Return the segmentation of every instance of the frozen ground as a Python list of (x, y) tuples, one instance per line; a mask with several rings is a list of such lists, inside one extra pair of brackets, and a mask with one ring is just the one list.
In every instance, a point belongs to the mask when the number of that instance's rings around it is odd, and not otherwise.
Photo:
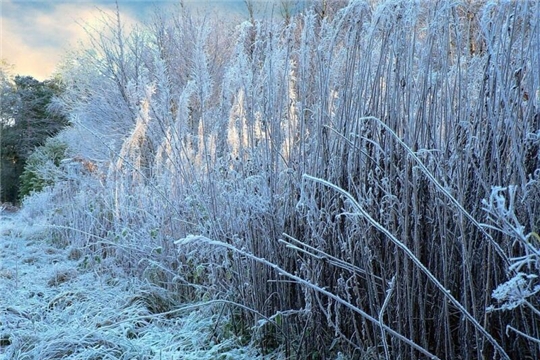
[(0, 359), (241, 359), (261, 358), (252, 347), (240, 347), (232, 336), (224, 336), (220, 330), (227, 320), (208, 304), (177, 304), (171, 301), (165, 293), (155, 287), (125, 275), (121, 272), (115, 273), (86, 266), (83, 256), (74, 249), (64, 248), (46, 237), (46, 227), (17, 214), (0, 213)]

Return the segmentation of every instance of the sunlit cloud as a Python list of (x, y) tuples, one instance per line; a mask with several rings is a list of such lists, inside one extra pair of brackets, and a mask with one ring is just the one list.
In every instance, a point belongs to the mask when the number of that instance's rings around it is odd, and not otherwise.
[[(85, 27), (91, 26), (99, 29), (101, 25), (100, 20), (105, 16), (114, 14), (114, 4), (99, 2), (72, 2), (68, 3), (56, 2), (15, 2), (2, 0), (2, 8), (1, 57), (14, 66), (13, 72), (17, 74), (30, 75), (41, 80), (48, 78), (53, 74), (57, 65), (65, 52), (87, 38)], [(122, 13), (122, 21), (129, 25), (137, 22), (134, 15), (134, 11), (126, 11)]]
[[(0, 0), (1, 33), (0, 58), (4, 59), (9, 63), (14, 65), (13, 74), (30, 75), (41, 80), (51, 77), (57, 65), (67, 51), (88, 38), (84, 28), (90, 26), (99, 30), (103, 26), (100, 22), (104, 15), (113, 15), (116, 9), (116, 4), (114, 0)], [(122, 20), (128, 27), (137, 22), (148, 20), (155, 9), (179, 4), (181, 0), (117, 0)], [(208, 9), (222, 13), (233, 14), (246, 14), (246, 4), (244, 0), (183, 0), (186, 5), (197, 10)], [(281, 4), (284, 0), (251, 0), (257, 9), (268, 9), (271, 4)]]

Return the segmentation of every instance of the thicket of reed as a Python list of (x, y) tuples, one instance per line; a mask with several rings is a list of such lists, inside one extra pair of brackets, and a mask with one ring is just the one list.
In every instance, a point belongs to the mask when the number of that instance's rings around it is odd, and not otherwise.
[[(329, 358), (341, 352), (356, 358), (423, 358), (431, 356), (450, 359), (538, 358), (540, 335), (537, 284), (539, 244), (534, 235), (540, 225), (540, 3), (531, 1), (500, 2), (356, 1), (329, 9), (323, 2), (285, 19), (270, 16), (232, 25), (211, 16), (197, 17), (182, 9), (173, 15), (156, 13), (153, 22), (127, 33), (119, 18), (106, 19), (107, 31), (93, 33), (93, 50), (79, 53), (61, 71), (68, 90), (59, 104), (71, 117), (74, 126), (60, 136), (78, 153), (100, 165), (89, 176), (75, 178), (53, 190), (59, 205), (52, 218), (57, 235), (101, 258), (114, 258), (117, 264), (165, 288), (180, 300), (221, 298), (243, 306), (228, 306), (236, 333), (250, 334), (266, 352), (280, 347), (291, 358)], [(500, 284), (499, 298), (491, 296)]]

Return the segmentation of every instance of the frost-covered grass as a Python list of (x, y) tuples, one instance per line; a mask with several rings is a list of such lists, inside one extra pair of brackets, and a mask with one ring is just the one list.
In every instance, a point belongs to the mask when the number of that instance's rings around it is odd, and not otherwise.
[(60, 72), (68, 90), (54, 104), (69, 116), (73, 125), (58, 137), (69, 144), (71, 160), (64, 161), (66, 175), (53, 187), (26, 200), (25, 210), (47, 217), (51, 237), (100, 274), (125, 273), (179, 303), (228, 304), (222, 314), (230, 316), (225, 330), (242, 343), (250, 341), (265, 355), (278, 349), (287, 358), (334, 358), (342, 355), (357, 358), (539, 358), (538, 247), (537, 235), (540, 227), (540, 2), (528, 1), (384, 1), (317, 2), (284, 20), (278, 16), (239, 22), (192, 15), (184, 7), (169, 13), (157, 12), (152, 22), (131, 31), (122, 27), (122, 17), (105, 19), (103, 31), (92, 31), (92, 50), (83, 49), (66, 61)]
[(229, 314), (221, 312), (222, 304), (202, 303), (182, 304), (176, 301), (164, 290), (140, 280), (119, 272), (101, 271), (94, 267), (88, 267), (83, 259), (74, 259), (69, 250), (52, 244), (47, 228), (30, 225), (19, 215), (1, 216), (0, 223), (0, 294), (0, 355), (6, 359), (197, 359), (254, 359), (262, 357), (256, 349), (243, 344), (231, 333), (222, 329), (229, 325)]

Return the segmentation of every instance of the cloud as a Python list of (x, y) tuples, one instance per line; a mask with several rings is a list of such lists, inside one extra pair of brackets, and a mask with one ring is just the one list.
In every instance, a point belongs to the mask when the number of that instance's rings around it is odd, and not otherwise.
[[(116, 7), (115, 0), (0, 0), (1, 31), (0, 40), (0, 57), (14, 66), (14, 74), (29, 75), (41, 80), (49, 78), (67, 50), (87, 38), (83, 25), (89, 25), (99, 30), (103, 27), (100, 21), (104, 14), (113, 15)], [(156, 7), (162, 7), (178, 4), (180, 0), (118, 0), (122, 21), (129, 26), (139, 21), (147, 20)], [(245, 5), (244, 0), (185, 0), (186, 4), (198, 10), (205, 9), (215, 10), (222, 13), (236, 14), (245, 13)], [(279, 4), (281, 0), (253, 0), (260, 5), (274, 2)]]
[[(98, 28), (102, 28), (100, 22), (104, 15), (113, 15), (115, 6), (109, 2), (91, 2), (25, 1), (6, 1), (2, 0), (1, 47), (0, 57), (14, 65), (14, 74), (31, 75), (38, 79), (43, 80), (51, 76), (63, 55), (68, 49), (88, 37), (82, 25), (88, 25)], [(137, 21), (133, 15), (137, 11), (135, 10), (121, 14), (123, 20), (128, 24), (133, 24)]]

